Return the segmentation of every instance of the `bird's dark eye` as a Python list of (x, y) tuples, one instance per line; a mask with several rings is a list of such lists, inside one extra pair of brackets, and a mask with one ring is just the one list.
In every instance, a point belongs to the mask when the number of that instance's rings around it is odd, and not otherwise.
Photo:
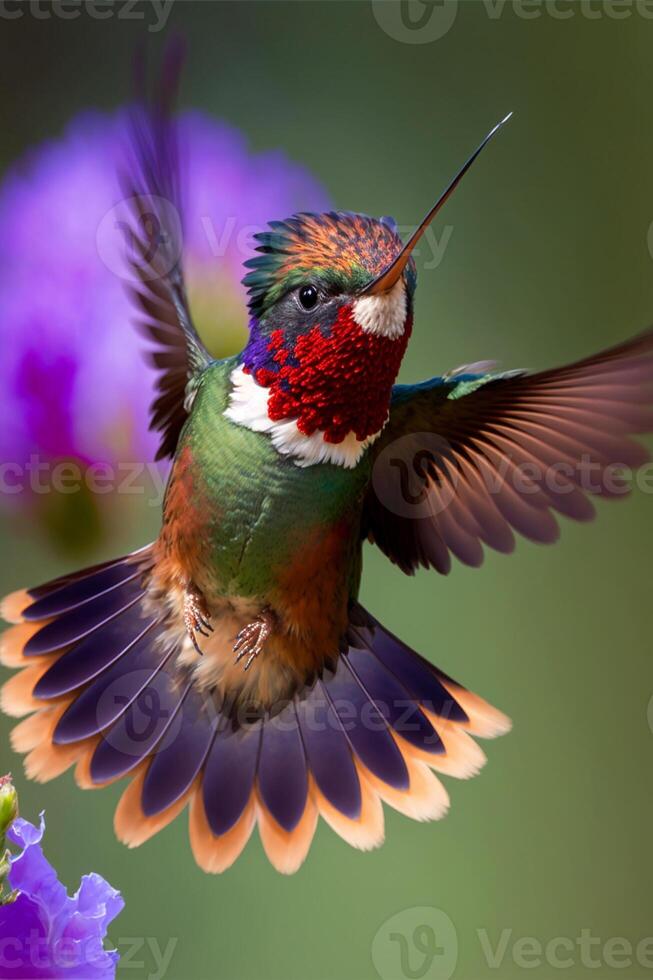
[(304, 310), (309, 311), (315, 308), (318, 303), (319, 297), (316, 287), (312, 285), (306, 285), (299, 288), (298, 295), (299, 303)]

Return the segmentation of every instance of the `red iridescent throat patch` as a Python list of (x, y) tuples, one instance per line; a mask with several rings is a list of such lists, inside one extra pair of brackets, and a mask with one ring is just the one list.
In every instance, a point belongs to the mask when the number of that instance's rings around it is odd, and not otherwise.
[(408, 317), (403, 335), (394, 339), (363, 331), (353, 318), (351, 307), (343, 307), (326, 337), (318, 324), (297, 339), (293, 350), (284, 347), (285, 336), (281, 329), (271, 333), (268, 346), (271, 358), (279, 369), (260, 368), (254, 371), (254, 378), (259, 385), (269, 388), (268, 415), (272, 421), (295, 419), (299, 430), (308, 436), (322, 429), (326, 443), (340, 443), (352, 431), (360, 442), (378, 432), (386, 422), (392, 388), (405, 352), (412, 326), (412, 317)]

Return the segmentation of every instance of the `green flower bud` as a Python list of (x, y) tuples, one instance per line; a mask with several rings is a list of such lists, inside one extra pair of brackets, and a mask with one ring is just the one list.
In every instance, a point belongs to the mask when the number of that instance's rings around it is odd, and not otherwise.
[(10, 868), (10, 860), (9, 853), (5, 851), (5, 841), (6, 833), (18, 814), (17, 794), (10, 776), (0, 777), (0, 905), (5, 904), (13, 899), (13, 895), (4, 893), (4, 887)]
[(17, 794), (12, 782), (10, 776), (0, 777), (0, 849), (4, 848), (4, 838), (7, 831), (18, 815), (18, 807)]

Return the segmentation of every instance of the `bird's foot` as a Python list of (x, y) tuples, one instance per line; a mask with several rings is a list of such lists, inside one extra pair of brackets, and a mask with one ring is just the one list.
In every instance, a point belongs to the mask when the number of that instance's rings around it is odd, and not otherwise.
[(210, 624), (210, 618), (203, 595), (195, 586), (191, 585), (186, 592), (184, 602), (184, 622), (186, 630), (197, 653), (203, 655), (197, 640), (197, 634), (207, 638), (214, 629)]
[(243, 670), (247, 671), (257, 656), (261, 653), (266, 642), (272, 631), (274, 621), (271, 613), (264, 610), (260, 616), (240, 630), (234, 643), (233, 650), (236, 655), (235, 663), (238, 664), (243, 658), (247, 657)]

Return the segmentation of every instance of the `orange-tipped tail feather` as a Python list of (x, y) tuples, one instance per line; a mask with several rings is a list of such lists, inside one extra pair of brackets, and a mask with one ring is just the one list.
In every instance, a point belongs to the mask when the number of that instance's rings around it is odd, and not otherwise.
[(359, 607), (355, 607), (349, 649), (320, 678), (311, 680), (280, 712), (273, 710), (254, 723), (237, 725), (217, 691), (201, 689), (165, 630), (165, 609), (158, 618), (146, 591), (151, 554), (148, 550), (31, 591), (14, 593), (2, 605), (3, 614), (15, 624), (0, 638), (0, 661), (20, 671), (2, 687), (0, 702), (5, 713), (23, 718), (12, 734), (12, 748), (24, 755), (29, 778), (46, 782), (75, 765), (75, 777), (81, 788), (97, 788), (127, 777), (129, 781), (115, 813), (116, 836), (131, 848), (144, 843), (188, 807), (191, 848), (198, 864), (209, 873), (223, 872), (237, 859), (257, 824), (264, 851), (276, 870), (294, 874), (306, 858), (320, 818), (351, 846), (367, 851), (382, 844), (384, 836), (383, 802), (415, 820), (438, 820), (448, 812), (449, 796), (436, 773), (463, 779), (478, 773), (486, 758), (473, 738), (491, 738), (510, 729), (507, 717), (447, 677), (385, 630)]

